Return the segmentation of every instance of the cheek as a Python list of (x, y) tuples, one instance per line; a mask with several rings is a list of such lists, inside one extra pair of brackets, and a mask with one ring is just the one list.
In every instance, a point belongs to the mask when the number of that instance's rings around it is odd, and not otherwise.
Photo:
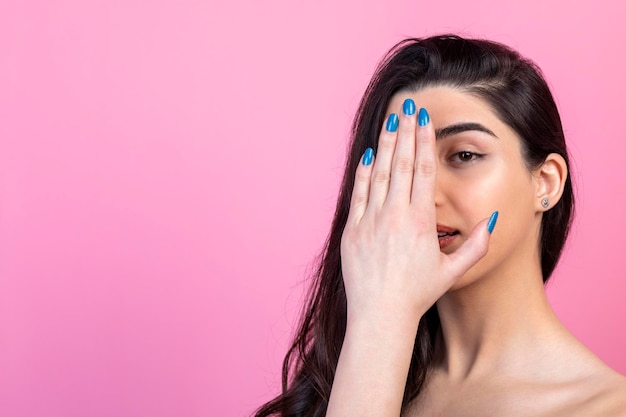
[(527, 214), (531, 214), (533, 209), (533, 187), (531, 178), (525, 167), (518, 167), (503, 160), (493, 162), (467, 171), (457, 173), (453, 181), (456, 189), (456, 207), (469, 216), (468, 220), (474, 224), (490, 215), (494, 211), (499, 211), (502, 218), (513, 218), (520, 219)]
[(523, 172), (515, 175), (504, 170), (497, 174), (485, 175), (480, 179), (464, 184), (467, 189), (471, 189), (471, 196), (458, 200), (457, 210), (464, 219), (464, 224), (468, 231), (472, 230), (479, 221), (486, 218), (494, 211), (499, 211), (499, 216), (496, 228), (491, 238), (487, 255), (474, 266), (468, 272), (451, 290), (457, 290), (494, 271), (501, 265), (512, 259), (517, 259), (516, 252), (525, 251), (531, 241), (532, 231), (534, 226), (532, 200), (529, 196), (533, 193), (531, 183)]

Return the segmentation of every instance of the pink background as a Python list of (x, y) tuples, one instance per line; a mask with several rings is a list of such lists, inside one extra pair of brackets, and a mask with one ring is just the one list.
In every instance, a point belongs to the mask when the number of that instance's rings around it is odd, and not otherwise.
[(316, 1), (82, 1), (5, 1), (0, 10), (0, 414), (4, 416), (244, 416), (278, 392), (280, 365), (298, 311), (305, 275), (329, 230), (344, 159), (348, 129), (358, 101), (379, 59), (391, 45), (405, 37), (452, 31), (500, 40), (534, 59), (543, 68), (559, 104), (575, 164), (573, 175), (578, 181), (578, 214), (570, 245), (548, 292), (558, 314), (575, 335), (612, 367), (626, 374), (625, 295), (624, 263), (626, 146), (624, 135), (624, 10), (621, 1), (572, 2), (568, 1)]

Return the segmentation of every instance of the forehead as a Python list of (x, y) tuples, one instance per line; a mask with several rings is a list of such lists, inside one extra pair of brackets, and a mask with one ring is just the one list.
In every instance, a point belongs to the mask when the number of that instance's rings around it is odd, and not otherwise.
[(428, 112), (435, 128), (441, 128), (458, 123), (479, 123), (490, 129), (499, 137), (514, 137), (519, 139), (514, 131), (506, 124), (502, 122), (486, 101), (474, 95), (454, 87), (442, 86), (429, 87), (415, 91), (401, 91), (393, 95), (387, 109), (387, 113), (402, 113), (402, 103), (408, 98), (413, 99), (417, 108), (424, 107)]

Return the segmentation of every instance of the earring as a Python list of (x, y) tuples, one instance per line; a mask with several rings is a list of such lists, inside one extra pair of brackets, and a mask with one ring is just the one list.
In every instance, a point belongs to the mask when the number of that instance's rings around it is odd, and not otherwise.
[(549, 204), (549, 200), (548, 198), (544, 198), (541, 200), (541, 204), (543, 208), (548, 208)]

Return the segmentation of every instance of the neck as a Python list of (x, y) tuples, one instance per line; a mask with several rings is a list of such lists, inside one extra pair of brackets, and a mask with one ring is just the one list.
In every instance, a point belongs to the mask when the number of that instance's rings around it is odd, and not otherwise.
[(536, 340), (551, 340), (562, 331), (562, 326), (550, 306), (544, 289), (540, 267), (537, 262), (535, 269), (521, 271), (500, 271), (497, 276), (483, 277), (478, 281), (444, 295), (437, 303), (437, 307), (441, 322), (441, 331), (436, 352), (442, 352), (436, 360), (437, 365), (453, 380), (461, 381), (475, 376), (486, 375), (496, 372), (500, 374), (510, 371), (516, 373), (525, 365), (518, 360), (529, 356), (529, 352), (537, 348)]

